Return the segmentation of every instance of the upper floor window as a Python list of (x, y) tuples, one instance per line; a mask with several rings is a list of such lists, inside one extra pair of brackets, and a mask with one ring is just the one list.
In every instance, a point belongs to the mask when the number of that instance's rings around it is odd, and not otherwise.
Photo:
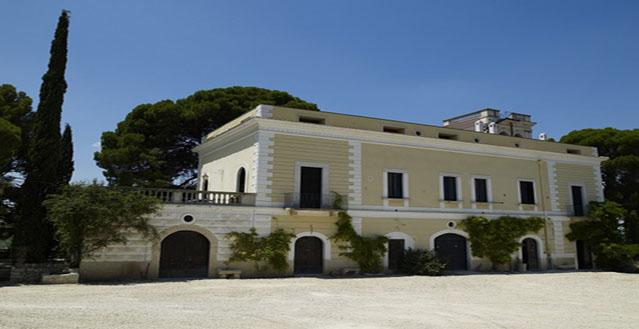
[(396, 172), (387, 172), (387, 194), (388, 198), (396, 198), (400, 199), (404, 198), (403, 189), (403, 174)]
[(446, 201), (458, 201), (457, 181), (458, 177), (454, 176), (443, 176), (443, 199)]
[(520, 198), (520, 203), (523, 204), (535, 204), (535, 200), (534, 181), (526, 180), (520, 180), (519, 182)]
[(475, 195), (474, 201), (477, 202), (489, 202), (488, 195), (488, 179), (484, 178), (474, 178), (473, 182), (474, 186), (474, 197)]
[(438, 138), (443, 139), (456, 140), (458, 139), (458, 135), (454, 134), (444, 133), (439, 133), (438, 136)]
[(299, 122), (317, 124), (322, 124), (322, 125), (326, 124), (326, 120), (325, 118), (306, 116), (299, 116), (298, 119)]
[(388, 126), (383, 126), (382, 131), (385, 132), (396, 133), (400, 134), (404, 134), (405, 133), (405, 129), (400, 127)]
[(573, 205), (573, 216), (585, 216), (585, 208), (584, 204), (585, 196), (585, 190), (584, 186), (580, 185), (571, 185), (570, 188), (571, 197)]
[(205, 174), (202, 178), (201, 189), (201, 190), (206, 191), (208, 191), (208, 187), (209, 183), (208, 179), (208, 175)]
[(246, 171), (242, 166), (237, 173), (236, 188), (236, 192), (239, 193), (245, 193), (246, 177)]

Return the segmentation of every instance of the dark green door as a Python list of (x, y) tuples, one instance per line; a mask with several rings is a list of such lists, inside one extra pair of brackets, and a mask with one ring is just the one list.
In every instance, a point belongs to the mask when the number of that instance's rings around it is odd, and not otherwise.
[(435, 251), (440, 258), (447, 262), (446, 270), (467, 270), (467, 254), (466, 239), (462, 236), (457, 234), (449, 233), (440, 236), (435, 239)]
[(164, 278), (187, 277), (208, 277), (209, 254), (210, 244), (207, 238), (197, 232), (189, 231), (179, 231), (168, 236), (162, 241), (161, 245), (160, 262), (159, 277)]
[(323, 243), (318, 237), (302, 237), (297, 240), (295, 244), (294, 261), (294, 274), (321, 274), (323, 271)]

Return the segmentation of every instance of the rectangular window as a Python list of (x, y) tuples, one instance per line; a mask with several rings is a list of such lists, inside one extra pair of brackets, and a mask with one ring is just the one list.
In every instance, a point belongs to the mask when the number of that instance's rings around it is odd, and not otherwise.
[(535, 204), (534, 185), (532, 181), (520, 181), (519, 183), (521, 200), (521, 204)]
[(401, 173), (389, 172), (387, 177), (388, 179), (388, 198), (392, 198), (403, 199), (403, 174)]
[(300, 203), (300, 208), (321, 208), (322, 192), (322, 168), (314, 167), (305, 167), (301, 167), (300, 188), (300, 193), (299, 197)]
[(444, 189), (444, 200), (449, 201), (457, 201), (457, 191), (456, 180), (457, 178), (453, 176), (445, 176), (443, 177)]
[(323, 118), (312, 117), (306, 116), (300, 116), (298, 119), (299, 122), (317, 124), (325, 124), (325, 119)]
[(479, 178), (475, 178), (474, 182), (475, 186), (475, 201), (478, 202), (488, 202), (487, 184), (487, 180), (485, 179)]
[(574, 216), (584, 216), (584, 205), (583, 200), (582, 187), (580, 186), (571, 186), (571, 190), (573, 203), (573, 212)]
[(455, 134), (439, 133), (438, 136), (438, 138), (442, 139), (457, 140), (458, 138), (459, 137)]
[(405, 129), (404, 128), (388, 126), (383, 126), (383, 127), (382, 131), (385, 132), (394, 133), (403, 134), (405, 133)]

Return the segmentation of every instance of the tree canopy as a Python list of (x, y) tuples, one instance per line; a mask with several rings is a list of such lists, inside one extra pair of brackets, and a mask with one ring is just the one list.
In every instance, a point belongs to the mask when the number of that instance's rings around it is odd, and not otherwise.
[(21, 143), (21, 132), (20, 128), (19, 128), (8, 121), (6, 119), (0, 118), (0, 140), (2, 140), (2, 148), (0, 148), (0, 165), (3, 166), (7, 164), (18, 150)]
[(596, 147), (600, 156), (605, 156), (610, 158), (602, 163), (602, 173), (604, 185), (604, 192), (606, 200), (613, 201), (623, 206), (626, 211), (623, 221), (626, 228), (626, 232), (633, 243), (639, 243), (639, 197), (639, 129), (627, 130), (620, 130), (613, 128), (606, 128), (602, 129), (586, 129), (573, 131), (561, 138), (561, 142), (566, 143)]
[(469, 238), (473, 255), (477, 257), (488, 257), (495, 267), (499, 264), (508, 264), (511, 259), (511, 255), (518, 250), (521, 246), (517, 239), (529, 232), (538, 232), (544, 225), (544, 220), (539, 217), (522, 218), (507, 216), (502, 216), (496, 219), (491, 220), (482, 216), (478, 217), (470, 217), (462, 221), (458, 227), (469, 233)]
[(0, 180), (7, 172), (16, 170), (19, 162), (18, 157), (22, 149), (21, 146), (28, 135), (32, 117), (32, 99), (23, 92), (18, 92), (14, 86), (8, 84), (0, 85), (0, 140), (2, 140), (2, 148), (0, 148)]
[(99, 167), (104, 168), (103, 172), (109, 184), (124, 186), (147, 186), (164, 187), (179, 186), (184, 187), (194, 183), (197, 176), (198, 159), (192, 149), (200, 143), (203, 136), (258, 105), (263, 104), (314, 110), (318, 110), (316, 105), (304, 101), (285, 92), (251, 87), (231, 87), (199, 91), (190, 96), (176, 101), (166, 100), (151, 104), (143, 104), (135, 107), (117, 127), (114, 131), (103, 132), (101, 139), (101, 151), (95, 153), (94, 157)]
[(592, 252), (597, 256), (596, 262), (598, 267), (609, 269), (616, 269), (634, 271), (637, 267), (631, 263), (639, 261), (639, 244), (633, 244), (630, 236), (628, 236), (620, 223), (637, 214), (629, 214), (620, 204), (610, 201), (600, 202), (595, 202), (591, 203), (588, 215), (589, 220), (572, 223), (570, 225), (571, 232), (565, 235), (570, 241), (581, 240), (591, 247)]
[(72, 266), (78, 266), (81, 260), (86, 257), (90, 257), (94, 252), (111, 244), (125, 244), (130, 232), (136, 232), (151, 240), (158, 236), (155, 230), (148, 222), (148, 217), (159, 209), (160, 200), (132, 191), (123, 191), (103, 186), (94, 182), (90, 184), (74, 184), (63, 187), (60, 194), (51, 195), (43, 202), (48, 211), (47, 217), (55, 226), (57, 235), (61, 246)]
[(42, 204), (47, 195), (57, 192), (61, 180), (58, 176), (58, 168), (61, 157), (61, 139), (60, 126), (62, 106), (67, 86), (65, 79), (65, 74), (67, 58), (67, 46), (69, 22), (68, 12), (63, 10), (59, 18), (50, 50), (50, 57), (47, 72), (43, 75), (39, 98), (39, 102), (33, 123), (32, 135), (28, 141), (28, 152), (25, 172), (26, 178), (20, 189), (21, 196), (17, 208), (18, 216), (14, 226), (15, 230), (13, 242), (13, 248), (19, 261), (41, 261), (49, 257), (55, 245), (52, 226), (46, 219), (46, 210)]
[(69, 184), (74, 170), (73, 151), (72, 131), (70, 125), (66, 123), (64, 131), (61, 138), (61, 157), (58, 166), (57, 170), (58, 184), (62, 186)]

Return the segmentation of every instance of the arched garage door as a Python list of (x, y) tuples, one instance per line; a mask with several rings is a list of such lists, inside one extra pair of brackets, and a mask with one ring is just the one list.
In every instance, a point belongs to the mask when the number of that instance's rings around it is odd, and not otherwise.
[(301, 237), (295, 242), (294, 261), (294, 274), (321, 274), (323, 271), (323, 241), (316, 237)]
[(208, 277), (208, 271), (210, 243), (206, 237), (199, 233), (191, 231), (178, 231), (166, 237), (161, 243), (160, 262), (159, 277), (163, 278), (182, 277)]
[(527, 270), (535, 270), (540, 269), (539, 262), (538, 251), (538, 247), (537, 242), (531, 238), (527, 238), (522, 241), (522, 262), (527, 265)]
[(435, 238), (435, 250), (438, 256), (447, 262), (446, 270), (467, 270), (467, 252), (466, 239), (460, 235), (451, 233), (447, 233)]

